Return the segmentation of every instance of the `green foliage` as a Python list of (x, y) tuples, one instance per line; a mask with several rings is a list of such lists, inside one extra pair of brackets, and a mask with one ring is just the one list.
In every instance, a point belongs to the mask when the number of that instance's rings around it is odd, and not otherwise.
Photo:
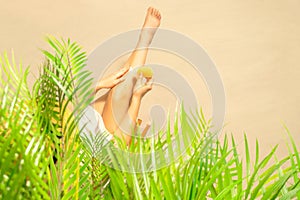
[[(89, 159), (82, 149), (78, 135), (77, 124), (83, 109), (91, 100), (90, 96), (91, 92), (90, 88), (92, 79), (88, 78), (89, 73), (83, 69), (85, 65), (86, 57), (77, 44), (69, 42), (60, 42), (54, 38), (48, 37), (47, 41), (54, 50), (53, 54), (44, 50), (46, 61), (41, 68), (39, 77), (30, 91), (26, 82), (29, 67), (23, 73), (21, 65), (18, 69), (12, 57), (12, 64), (6, 53), (1, 60), (2, 71), (0, 96), (1, 100), (1, 123), (0, 127), (1, 135), (1, 175), (1, 199), (82, 199), (89, 189), (86, 179), (89, 175), (87, 168)], [(82, 166), (80, 160), (86, 161)], [(68, 107), (73, 107), (71, 113)]]
[[(86, 55), (77, 44), (70, 41), (58, 40), (53, 37), (47, 37), (47, 41), (53, 51), (42, 51), (47, 59), (40, 70), (40, 74), (32, 89), (28, 87), (27, 78), (30, 69), (15, 65), (13, 53), (10, 59), (6, 52), (0, 58), (1, 69), (0, 96), (0, 154), (0, 199), (173, 199), (287, 199), (300, 198), (300, 159), (297, 147), (289, 133), (288, 154), (286, 158), (279, 160), (275, 156), (276, 146), (265, 158), (259, 158), (259, 146), (257, 141), (254, 157), (251, 156), (246, 134), (244, 138), (245, 150), (245, 156), (239, 156), (234, 138), (225, 137), (222, 143), (210, 131), (210, 122), (205, 120), (202, 112), (196, 112), (192, 115), (188, 115), (183, 108), (179, 111), (173, 128), (169, 122), (166, 130), (160, 132), (156, 138), (149, 139), (135, 138), (129, 147), (120, 141), (117, 149), (123, 149), (121, 153), (113, 149), (114, 145), (103, 145), (104, 137), (100, 133), (93, 142), (79, 137), (78, 123), (83, 113), (84, 108), (91, 102), (91, 88), (92, 80), (89, 72), (84, 69), (86, 61)], [(137, 157), (150, 152), (157, 152), (157, 160), (132, 159), (128, 163), (122, 152), (136, 153)], [(186, 147), (185, 154), (177, 159), (178, 151), (170, 145), (171, 141)], [(165, 161), (169, 158), (172, 162), (167, 166), (160, 165), (158, 161)], [(145, 171), (150, 165), (152, 170)], [(119, 170), (129, 168), (133, 170)]]

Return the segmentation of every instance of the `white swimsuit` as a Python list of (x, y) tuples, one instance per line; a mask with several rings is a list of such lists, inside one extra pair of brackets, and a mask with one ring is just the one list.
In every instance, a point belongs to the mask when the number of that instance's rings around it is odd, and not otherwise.
[(80, 137), (89, 140), (89, 144), (93, 144), (95, 140), (97, 134), (99, 134), (103, 135), (105, 139), (104, 140), (101, 146), (105, 145), (106, 144), (111, 140), (113, 136), (109, 133), (105, 127), (102, 117), (92, 106), (87, 106), (87, 108), (85, 109), (81, 119), (79, 121), (79, 127), (80, 129), (84, 128), (83, 129), (80, 134)]

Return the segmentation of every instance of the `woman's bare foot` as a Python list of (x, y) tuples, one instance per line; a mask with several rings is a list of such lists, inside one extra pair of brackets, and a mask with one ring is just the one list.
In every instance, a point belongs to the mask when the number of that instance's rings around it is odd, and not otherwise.
[(160, 26), (161, 16), (160, 12), (156, 9), (152, 7), (149, 7), (147, 11), (147, 13), (145, 19), (140, 36), (140, 42), (143, 45), (149, 46), (151, 42), (158, 27)]
[(160, 11), (152, 7), (149, 7), (147, 11), (147, 13), (144, 23), (143, 28), (158, 28), (160, 24), (161, 16)]

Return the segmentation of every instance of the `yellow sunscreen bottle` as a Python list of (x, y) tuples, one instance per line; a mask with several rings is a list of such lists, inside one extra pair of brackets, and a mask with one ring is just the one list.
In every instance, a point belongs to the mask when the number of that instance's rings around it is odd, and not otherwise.
[(151, 67), (143, 66), (141, 67), (137, 70), (138, 75), (139, 74), (142, 74), (145, 78), (149, 79), (152, 78), (153, 74), (153, 71)]

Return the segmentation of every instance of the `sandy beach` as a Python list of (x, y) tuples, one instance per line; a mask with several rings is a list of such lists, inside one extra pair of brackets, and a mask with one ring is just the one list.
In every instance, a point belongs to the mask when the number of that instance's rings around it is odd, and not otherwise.
[[(17, 61), (22, 63), (24, 67), (30, 65), (32, 82), (43, 57), (39, 48), (48, 48), (46, 43), (43, 39), (45, 35), (49, 34), (60, 37), (69, 38), (81, 44), (85, 51), (89, 54), (100, 44), (114, 35), (127, 31), (138, 28), (142, 25), (147, 7), (151, 5), (159, 9), (162, 14), (162, 20), (161, 27), (179, 32), (191, 38), (203, 47), (216, 66), (224, 85), (226, 97), (226, 109), (224, 133), (232, 133), (236, 138), (238, 144), (243, 145), (243, 134), (246, 133), (249, 139), (250, 146), (254, 147), (256, 138), (260, 141), (262, 154), (269, 151), (275, 144), (279, 144), (278, 155), (286, 155), (285, 141), (286, 137), (284, 125), (286, 125), (295, 139), (296, 143), (300, 145), (300, 65), (300, 14), (299, 10), (300, 1), (296, 0), (261, 1), (257, 0), (247, 1), (201, 1), (191, 0), (181, 1), (159, 0), (149, 1), (142, 0), (120, 1), (115, 0), (107, 1), (100, 0), (52, 1), (47, 0), (41, 1), (36, 0), (22, 1), (1, 1), (0, 12), (0, 53), (13, 50)], [(172, 55), (151, 50), (148, 60), (152, 62), (158, 61), (164, 64), (172, 66), (179, 71), (185, 72), (186, 63)], [(205, 112), (210, 116), (211, 108), (209, 93), (201, 81), (191, 78), (193, 74), (190, 70), (184, 75), (190, 79), (192, 84), (200, 86), (204, 92), (198, 94)], [(153, 92), (153, 96), (162, 95), (159, 89)], [(142, 106), (147, 107), (147, 102)]]

